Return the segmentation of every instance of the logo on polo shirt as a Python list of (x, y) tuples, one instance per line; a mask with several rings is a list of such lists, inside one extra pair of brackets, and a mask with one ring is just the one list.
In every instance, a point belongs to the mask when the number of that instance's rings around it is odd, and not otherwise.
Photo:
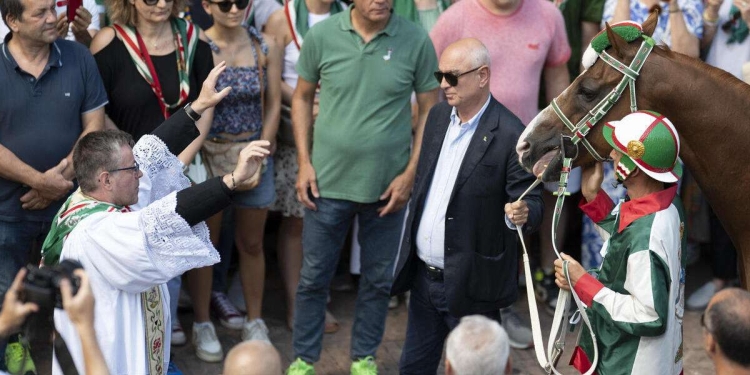
[(72, 95), (68, 92), (64, 93), (65, 97), (69, 97)]
[(385, 61), (389, 61), (391, 58), (391, 57), (393, 50), (392, 48), (388, 48), (387, 50), (387, 54), (383, 56), (383, 58)]

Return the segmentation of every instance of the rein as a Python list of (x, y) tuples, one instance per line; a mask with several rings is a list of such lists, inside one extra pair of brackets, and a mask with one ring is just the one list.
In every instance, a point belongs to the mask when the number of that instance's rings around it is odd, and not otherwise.
[[(573, 160), (578, 157), (578, 143), (582, 144), (598, 163), (609, 159), (600, 156), (586, 138), (590, 130), (602, 119), (621, 97), (626, 87), (630, 89), (630, 112), (637, 112), (635, 82), (647, 58), (655, 46), (652, 38), (642, 34), (643, 41), (631, 64), (627, 67), (604, 51), (598, 54), (602, 60), (623, 74), (623, 78), (614, 89), (597, 104), (575, 125), (567, 118), (559, 107), (555, 98), (550, 105), (556, 114), (573, 135), (561, 135), (562, 168), (557, 190), (554, 194), (557, 198), (553, 214), (551, 233), (553, 249), (559, 260), (562, 258), (556, 246), (556, 232), (566, 196), (570, 194), (566, 189)], [(535, 294), (533, 289), (529, 259), (521, 228), (516, 226), (523, 249), (523, 259), (525, 276), (535, 354), (538, 362), (547, 374), (562, 375), (555, 367), (563, 351), (565, 343), (565, 333), (568, 328), (568, 301), (572, 295), (577, 308), (569, 323), (575, 325), (580, 318), (588, 328), (594, 346), (594, 356), (589, 369), (584, 375), (590, 375), (595, 371), (598, 360), (598, 350), (597, 341), (584, 305), (573, 288), (568, 269), (569, 261), (563, 261), (563, 271), (571, 290), (560, 290), (548, 342), (546, 354), (543, 350), (544, 346)], [(575, 156), (570, 157), (565, 156), (565, 140), (576, 146)], [(518, 200), (520, 201), (529, 191), (541, 182), (542, 173), (537, 179)]]

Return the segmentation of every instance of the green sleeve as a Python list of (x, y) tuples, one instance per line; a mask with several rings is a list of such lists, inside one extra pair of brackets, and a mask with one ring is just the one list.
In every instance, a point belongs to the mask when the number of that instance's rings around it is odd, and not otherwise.
[(605, 0), (582, 0), (581, 17), (581, 21), (586, 22), (590, 22), (600, 24), (602, 19)]
[(439, 86), (433, 74), (438, 68), (437, 56), (433, 45), (431, 39), (425, 35), (421, 48), (417, 57), (417, 62), (414, 76), (414, 91), (417, 93), (423, 93), (434, 89)]
[(304, 42), (300, 51), (300, 55), (296, 66), (296, 70), (299, 76), (305, 80), (312, 83), (317, 83), (320, 79), (321, 53), (321, 48), (317, 48), (316, 28), (311, 28), (306, 35)]

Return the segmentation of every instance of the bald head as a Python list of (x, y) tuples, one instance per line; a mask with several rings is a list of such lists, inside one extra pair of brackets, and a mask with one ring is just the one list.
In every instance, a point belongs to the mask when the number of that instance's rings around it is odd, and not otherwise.
[(282, 373), (280, 357), (273, 345), (264, 341), (253, 340), (241, 343), (232, 348), (227, 355), (224, 366), (224, 375), (269, 375), (274, 374), (279, 375)]
[(450, 44), (444, 51), (441, 57), (446, 57), (460, 61), (466, 61), (472, 68), (485, 65), (489, 68), (491, 63), (489, 53), (485, 45), (477, 39), (473, 38), (464, 38)]
[(715, 294), (710, 301), (705, 313), (705, 320), (706, 328), (713, 337), (726, 358), (743, 367), (750, 368), (750, 356), (746, 353), (750, 353), (750, 313), (750, 292), (737, 288), (727, 288)]

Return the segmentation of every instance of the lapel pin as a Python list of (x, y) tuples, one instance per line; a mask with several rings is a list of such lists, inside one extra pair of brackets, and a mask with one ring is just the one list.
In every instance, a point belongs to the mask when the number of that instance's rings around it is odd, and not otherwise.
[(487, 142), (487, 136), (484, 136), (483, 139), (484, 142)]

